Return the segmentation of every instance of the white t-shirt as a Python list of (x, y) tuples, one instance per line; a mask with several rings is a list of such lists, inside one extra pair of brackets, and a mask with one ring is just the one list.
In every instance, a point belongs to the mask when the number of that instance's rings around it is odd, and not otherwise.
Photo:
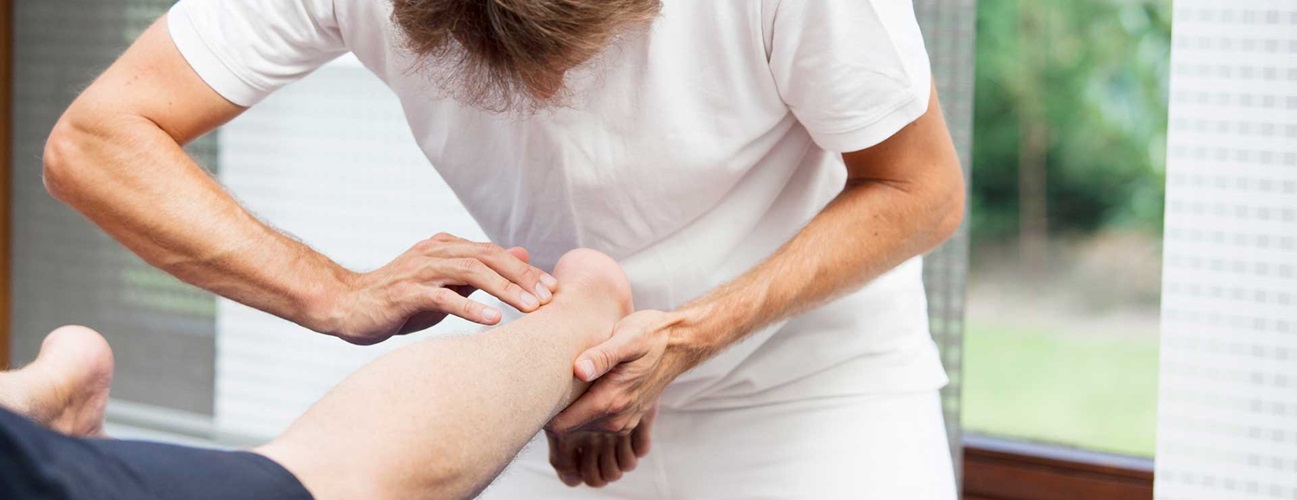
[[(665, 0), (662, 13), (649, 30), (623, 37), (593, 62), (567, 75), (579, 95), (571, 106), (524, 116), (486, 113), (445, 98), (414, 66), (415, 58), (400, 46), (387, 0), (181, 0), (167, 17), (171, 35), (186, 60), (213, 89), (235, 104), (249, 106), (349, 50), (398, 95), (420, 148), (491, 239), (504, 246), (526, 246), (538, 266), (550, 268), (566, 250), (584, 246), (608, 253), (621, 263), (632, 281), (636, 308), (671, 310), (750, 269), (791, 238), (842, 189), (847, 175), (839, 152), (862, 150), (881, 142), (927, 111), (931, 75), (928, 60), (910, 0)], [(755, 334), (678, 379), (663, 396), (666, 407), (708, 408), (860, 393), (930, 390), (947, 382), (929, 331), (920, 259), (915, 258), (846, 297)]]

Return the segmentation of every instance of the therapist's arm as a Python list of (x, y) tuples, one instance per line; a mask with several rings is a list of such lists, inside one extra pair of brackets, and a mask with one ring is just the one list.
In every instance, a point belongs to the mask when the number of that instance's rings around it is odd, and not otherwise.
[(734, 280), (673, 311), (642, 311), (619, 322), (610, 341), (584, 352), (573, 367), (578, 377), (587, 381), (600, 379), (584, 396), (552, 421), (551, 428), (558, 432), (589, 428), (622, 433), (632, 430), (671, 380), (762, 327), (808, 310), (857, 289), (905, 261), (933, 249), (956, 233), (964, 213), (965, 188), (962, 171), (933, 87), (928, 112), (889, 139), (868, 149), (843, 155), (850, 176), (843, 191), (799, 233), (765, 261)]
[(354, 343), (367, 344), (434, 325), (449, 314), (487, 325), (499, 322), (501, 312), (465, 298), (473, 289), (481, 289), (526, 312), (549, 300), (556, 285), (551, 276), (527, 264), (525, 251), (469, 242), (443, 234), (421, 242), (388, 265), (370, 273), (355, 273), (263, 223), (242, 207), (180, 148), (187, 143), (238, 116), (245, 109), (227, 101), (208, 86), (186, 62), (167, 33), (165, 17), (149, 28), (130, 49), (76, 99), (51, 132), (44, 156), (44, 177), (47, 188), (149, 263), (201, 288)]
[(842, 192), (800, 232), (759, 266), (672, 314), (679, 317), (672, 341), (693, 365), (747, 335), (773, 322), (793, 316), (855, 290), (913, 257), (929, 252), (954, 235), (962, 222), (965, 204), (965, 183), (957, 154), (942, 114), (934, 85), (928, 112), (887, 140), (869, 149), (843, 154), (849, 177)]

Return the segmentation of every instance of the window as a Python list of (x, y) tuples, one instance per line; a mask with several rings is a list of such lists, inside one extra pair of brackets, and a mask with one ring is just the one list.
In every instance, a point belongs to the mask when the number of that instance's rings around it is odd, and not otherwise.
[(969, 432), (1140, 457), (1153, 456), (1156, 417), (1163, 183), (1171, 13), (1169, 0), (1054, 2), (981, 0), (978, 7), (977, 70), (974, 140), (971, 259), (964, 372), (964, 428)]
[[(12, 6), (10, 0), (0, 0), (0, 198), (8, 200), (12, 191), (11, 144), (12, 135), (10, 110), (12, 103), (11, 99), (12, 65)], [(9, 365), (10, 340), (9, 317), (11, 312), (10, 257), (10, 202), (0, 203), (0, 369), (7, 369)]]
[[(5, 198), (12, 211), (12, 289), (22, 291), (13, 295), (11, 307), (12, 359), (17, 365), (33, 359), (45, 334), (62, 324), (89, 324), (102, 331), (116, 348), (117, 364), (112, 412), (136, 415), (156, 410), (184, 416), (172, 420), (203, 422), (213, 414), (215, 330), (215, 298), (148, 266), (80, 216), (48, 195), (41, 180), (41, 156), (47, 134), (79, 90), (107, 65), (171, 2), (155, 0), (75, 0), (52, 2), (18, 0), (13, 2), (13, 101), (12, 114), (13, 132), (12, 197)], [(191, 150), (202, 164), (215, 167), (211, 138), (198, 141)]]

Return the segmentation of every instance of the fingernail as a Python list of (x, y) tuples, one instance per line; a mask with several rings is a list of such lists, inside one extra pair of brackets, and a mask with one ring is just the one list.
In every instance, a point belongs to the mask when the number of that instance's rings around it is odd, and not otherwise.
[(538, 283), (535, 288), (537, 294), (540, 298), (541, 301), (548, 302), (552, 297), (550, 290), (542, 283)]
[(548, 274), (542, 274), (540, 278), (541, 282), (552, 291), (556, 291), (558, 283), (555, 278)]
[(496, 321), (500, 316), (500, 312), (492, 308), (486, 307), (488, 308), (483, 308), (482, 315), (485, 322), (490, 323)]
[(529, 310), (537, 307), (539, 303), (535, 296), (525, 291), (521, 293), (520, 300), (524, 308)]
[(592, 361), (588, 360), (583, 360), (578, 363), (578, 370), (583, 380), (588, 381), (594, 377), (595, 371), (595, 367)]

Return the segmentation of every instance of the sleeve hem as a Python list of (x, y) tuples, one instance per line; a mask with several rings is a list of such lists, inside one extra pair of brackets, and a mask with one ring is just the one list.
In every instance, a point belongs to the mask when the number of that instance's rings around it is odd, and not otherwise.
[(207, 85), (231, 103), (244, 107), (251, 107), (265, 98), (267, 93), (251, 85), (226, 65), (208, 45), (183, 9), (185, 2), (180, 2), (170, 10), (167, 16), (168, 31), (178, 50), (191, 67)]
[(826, 132), (810, 131), (812, 137), (819, 146), (829, 151), (841, 153), (860, 151), (874, 146), (886, 140), (923, 115), (927, 110), (929, 100), (920, 95), (914, 95), (880, 117), (860, 126), (846, 128), (838, 132)]

